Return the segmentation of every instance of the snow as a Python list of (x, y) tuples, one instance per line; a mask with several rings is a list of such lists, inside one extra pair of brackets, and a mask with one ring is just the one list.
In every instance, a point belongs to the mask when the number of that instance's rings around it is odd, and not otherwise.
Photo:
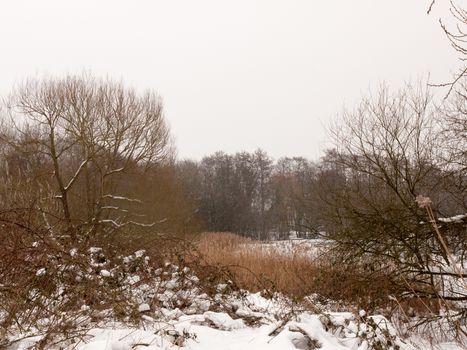
[(140, 258), (144, 256), (145, 252), (145, 250), (139, 250), (134, 253), (135, 257)]
[[(313, 343), (322, 350), (363, 350), (370, 349), (370, 340), (362, 340), (353, 334), (346, 336), (338, 336), (326, 330), (319, 318), (315, 315), (304, 313), (295, 321), (291, 321), (284, 325), (280, 332), (273, 334), (278, 324), (274, 323), (262, 324), (256, 327), (248, 326), (240, 319), (235, 320), (225, 313), (207, 312), (202, 315), (180, 317), (179, 321), (166, 324), (155, 322), (147, 323), (144, 329), (132, 329), (128, 328), (114, 329), (94, 329), (88, 332), (91, 340), (87, 342), (81, 342), (77, 348), (81, 350), (132, 349), (151, 349), (168, 350), (184, 348), (194, 350), (216, 350), (220, 349), (241, 350), (280, 350), (314, 349), (306, 346)], [(414, 346), (397, 340), (396, 345), (405, 350), (416, 350)], [(342, 317), (347, 317), (349, 313), (345, 313)]]
[[(426, 339), (415, 336), (407, 340), (400, 338), (394, 326), (382, 315), (369, 315), (364, 309), (357, 312), (331, 312), (330, 307), (319, 303), (317, 296), (308, 296), (307, 301), (315, 306), (317, 313), (312, 313), (279, 293), (267, 298), (258, 293), (252, 293), (245, 291), (229, 292), (229, 281), (215, 286), (216, 296), (208, 296), (198, 284), (199, 280), (188, 268), (183, 268), (167, 263), (164, 267), (153, 271), (150, 279), (142, 277), (133, 271), (122, 277), (130, 293), (138, 321), (132, 326), (112, 320), (110, 309), (101, 311), (103, 322), (88, 321), (81, 337), (74, 342), (59, 343), (51, 349), (106, 350), (173, 350), (177, 349), (206, 350), (228, 349), (233, 350), (294, 350), (298, 349), (343, 350), (395, 349), (410, 350), (427, 348)], [(7, 349), (24, 350), (32, 348), (43, 338), (32, 333), (29, 338), (19, 332), (12, 337), (19, 340)], [(123, 265), (136, 261), (142, 262), (140, 266), (147, 270), (145, 253), (143, 249), (127, 257), (122, 257)], [(111, 275), (118, 279), (119, 272), (112, 268), (101, 269), (97, 277), (106, 282)], [(441, 349), (458, 350), (463, 349), (459, 344), (445, 343), (439, 345)], [(86, 314), (94, 311), (94, 306), (82, 305), (80, 310)], [(88, 251), (92, 254), (101, 254), (102, 249), (94, 247)], [(47, 272), (42, 268), (35, 273), (40, 277)], [(95, 264), (91, 258), (91, 264), (99, 266), (107, 263)]]
[(133, 285), (139, 282), (140, 282), (140, 276), (136, 275), (131, 275), (133, 276), (128, 276), (126, 279), (127, 283), (131, 285)]
[(104, 269), (100, 271), (100, 275), (103, 277), (110, 277), (111, 275), (111, 273), (107, 270)]
[(245, 328), (245, 324), (243, 320), (241, 319), (235, 319), (237, 320), (232, 319), (229, 315), (225, 313), (213, 312), (206, 312), (204, 314), (207, 320), (211, 321), (217, 328), (225, 330), (231, 330)]
[(102, 248), (98, 247), (91, 247), (90, 249), (89, 247), (89, 252), (93, 254), (97, 253), (102, 251)]
[(461, 214), (450, 217), (444, 218), (438, 218), (438, 221), (446, 223), (461, 223), (467, 218), (467, 214)]
[(36, 276), (42, 276), (46, 274), (46, 270), (45, 268), (41, 268), (36, 272)]
[[(178, 309), (161, 309), (166, 321), (151, 317), (151, 307), (146, 303), (140, 304), (138, 310), (145, 313), (141, 318), (141, 327), (133, 328), (117, 323), (111, 323), (104, 327), (90, 328), (78, 343), (70, 344), (70, 348), (81, 350), (123, 350), (132, 349), (173, 350), (177, 349), (206, 350), (228, 349), (233, 350), (289, 350), (318, 348), (322, 350), (364, 350), (371, 349), (376, 340), (384, 343), (390, 338), (391, 344), (384, 349), (416, 350), (414, 346), (396, 337), (394, 329), (384, 317), (380, 316), (364, 319), (366, 313), (362, 312), (357, 316), (349, 312), (336, 312), (319, 315), (301, 312), (287, 321), (278, 319), (275, 313), (280, 307), (287, 308), (282, 299), (265, 299), (258, 293), (249, 293), (243, 298), (232, 298), (230, 302), (240, 304), (245, 303), (241, 309), (245, 317), (257, 317), (257, 322), (249, 325), (243, 318), (231, 315), (227, 312), (207, 311), (203, 313), (188, 315)], [(33, 346), (40, 338), (25, 338), (17, 343), (15, 349), (20, 350)], [(450, 347), (449, 350), (459, 350), (459, 347)], [(377, 326), (371, 326), (373, 321)], [(362, 337), (362, 331), (367, 334)], [(389, 338), (384, 335), (389, 334)]]
[(150, 311), (151, 309), (149, 305), (150, 304), (144, 303), (139, 305), (138, 310), (139, 312), (143, 312)]
[[(256, 242), (249, 244), (251, 248), (256, 249), (260, 249), (266, 252), (271, 252), (286, 255), (292, 255), (297, 256), (310, 257), (314, 258), (319, 256), (322, 252), (324, 247), (329, 247), (332, 241), (322, 238), (315, 238), (313, 239), (294, 239), (274, 241), (257, 243)], [(246, 246), (241, 248), (250, 248)]]

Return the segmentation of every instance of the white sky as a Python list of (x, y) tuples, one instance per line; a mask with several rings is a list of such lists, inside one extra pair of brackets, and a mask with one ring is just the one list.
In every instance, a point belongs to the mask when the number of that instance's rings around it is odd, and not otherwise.
[(132, 1), (2, 0), (0, 4), (0, 94), (6, 94), (14, 84), (29, 76), (89, 72), (96, 76), (110, 76), (139, 89), (154, 89), (164, 99), (165, 113), (175, 138), (179, 156), (198, 159), (217, 150), (232, 152), (262, 148), (274, 157), (300, 155), (314, 159), (320, 155), (326, 138), (324, 127), (329, 119), (342, 111), (343, 106), (354, 106), (362, 95), (383, 81), (394, 87), (401, 86), (404, 81), (425, 77), (429, 71), (433, 82), (447, 81), (458, 64), (457, 58), (439, 27), (438, 18), (450, 19), (446, 12), (446, 0), (439, 0), (431, 15), (425, 14), (431, 0), (301, 0), (234, 0), (168, 0)]

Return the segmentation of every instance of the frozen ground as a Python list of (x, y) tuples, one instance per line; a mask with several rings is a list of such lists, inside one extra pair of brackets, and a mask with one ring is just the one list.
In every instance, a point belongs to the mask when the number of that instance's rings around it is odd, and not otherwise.
[[(116, 323), (109, 324), (104, 327), (97, 327), (87, 330), (78, 343), (62, 343), (60, 346), (72, 349), (89, 350), (122, 350), (139, 349), (164, 350), (185, 348), (194, 350), (243, 349), (277, 349), (286, 350), (305, 349), (340, 350), (353, 349), (357, 350), (378, 349), (381, 345), (385, 349), (399, 349), (404, 350), (418, 349), (414, 345), (397, 337), (395, 330), (383, 316), (367, 316), (362, 311), (358, 316), (348, 312), (312, 314), (305, 312), (294, 313), (284, 304), (285, 300), (280, 298), (272, 300), (263, 298), (258, 294), (248, 294), (243, 299), (232, 298), (228, 301), (234, 313), (207, 311), (203, 313), (188, 315), (177, 309), (167, 313), (164, 321), (155, 320), (155, 312), (143, 306), (141, 314), (142, 320), (140, 327), (132, 328)], [(36, 336), (16, 343), (11, 349), (27, 349), (34, 345), (41, 338)]]
[(329, 240), (319, 238), (315, 239), (299, 239), (283, 240), (267, 242), (260, 243), (261, 249), (268, 251), (274, 251), (279, 253), (288, 254), (296, 254), (313, 257), (317, 257), (322, 250), (322, 249), (327, 247), (331, 244)]
[[(72, 315), (60, 314), (64, 321), (70, 316), (80, 322), (72, 338), (67, 334), (55, 335), (53, 341), (49, 341), (45, 349), (110, 350), (170, 350), (177, 349), (210, 350), (226, 349), (235, 350), (257, 350), (270, 349), (293, 350), (297, 349), (308, 350), (367, 350), (372, 349), (405, 350), (428, 349), (432, 346), (423, 336), (411, 335), (408, 340), (400, 337), (391, 323), (381, 315), (367, 315), (362, 309), (359, 313), (345, 312), (333, 312), (332, 301), (323, 302), (312, 296), (307, 300), (313, 307), (306, 307), (280, 295), (265, 298), (259, 293), (254, 294), (243, 291), (230, 290), (229, 284), (218, 284), (214, 295), (209, 296), (203, 292), (198, 279), (188, 268), (181, 269), (168, 263), (162, 268), (154, 270), (148, 267), (148, 260), (143, 251), (138, 251), (131, 256), (123, 258), (123, 265), (138, 263), (144, 273), (128, 273), (125, 278), (122, 291), (129, 294), (129, 299), (137, 316), (137, 322), (115, 322), (111, 310), (95, 310), (87, 305), (82, 305), (81, 310)], [(53, 322), (47, 319), (41, 320), (42, 328), (24, 330), (20, 327), (8, 330), (7, 334), (10, 344), (6, 349), (17, 350), (35, 349), (43, 338), (48, 323), (58, 322), (56, 317)], [(102, 284), (125, 271), (119, 266), (111, 267), (103, 263), (95, 264), (91, 258), (91, 264), (101, 271), (95, 276)], [(286, 251), (298, 244), (310, 244), (315, 247), (326, 242), (317, 240), (313, 242), (302, 241), (280, 242), (263, 245), (264, 249), (280, 249)], [(464, 349), (461, 345), (437, 342), (435, 349), (457, 350)], [(47, 277), (47, 268), (36, 272), (37, 279)], [(101, 252), (96, 248), (90, 251), (91, 257)]]
[[(202, 314), (188, 315), (181, 315), (171, 320), (163, 322), (151, 320), (147, 315), (139, 328), (132, 328), (116, 323), (89, 329), (78, 343), (57, 346), (55, 349), (64, 348), (83, 350), (129, 350), (133, 349), (164, 350), (182, 349), (203, 350), (217, 350), (221, 349), (238, 350), (253, 350), (272, 349), (283, 350), (310, 349), (335, 350), (398, 349), (403, 350), (428, 349), (430, 345), (421, 338), (414, 338), (408, 341), (399, 338), (390, 324), (381, 316), (366, 317), (356, 316), (349, 313), (325, 313), (321, 315), (302, 313), (288, 321), (273, 321), (270, 314), (252, 311), (249, 307), (249, 312), (260, 319), (256, 325), (250, 325), (242, 318), (234, 319), (226, 313), (208, 311)], [(17, 342), (11, 349), (30, 349), (40, 338), (39, 336)], [(461, 350), (462, 346), (450, 343), (438, 343), (436, 349)], [(257, 295), (251, 295), (260, 305), (269, 302)]]

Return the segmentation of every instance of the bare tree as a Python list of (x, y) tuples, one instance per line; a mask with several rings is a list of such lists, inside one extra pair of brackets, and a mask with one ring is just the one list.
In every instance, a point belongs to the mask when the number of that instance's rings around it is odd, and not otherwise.
[(288, 237), (291, 230), (295, 231), (300, 236), (307, 236), (319, 233), (319, 224), (316, 215), (318, 211), (317, 185), (316, 168), (314, 164), (302, 157), (284, 158), (278, 159), (272, 178), (272, 188), (274, 195), (272, 203), (275, 221), (275, 225), (279, 233), (283, 237)]
[[(453, 275), (450, 269), (451, 261), (444, 247), (444, 243), (428, 221), (427, 215), (415, 202), (417, 195), (424, 194), (432, 199), (435, 215), (454, 215), (462, 207), (445, 205), (450, 201), (451, 182), (452, 173), (446, 170), (446, 163), (443, 157), (443, 141), (441, 130), (436, 122), (436, 110), (427, 89), (408, 86), (392, 96), (384, 86), (375, 97), (365, 98), (356, 110), (344, 113), (342, 119), (331, 129), (336, 149), (329, 161), (337, 163), (342, 180), (327, 188), (329, 192), (323, 196), (328, 205), (326, 216), (330, 236), (336, 240), (339, 253), (348, 261), (367, 264), (370, 271), (384, 271), (393, 282), (399, 285), (404, 295), (416, 296), (429, 300), (467, 301), (467, 294), (455, 286), (467, 276)], [(450, 249), (463, 257), (466, 249), (464, 224), (462, 220), (456, 225), (446, 225), (442, 222), (436, 223), (445, 238)], [(456, 193), (465, 199), (466, 191)], [(459, 315), (465, 315), (465, 308), (461, 308)]]
[(268, 227), (267, 223), (267, 219), (266, 212), (271, 208), (270, 197), (271, 197), (270, 184), (272, 169), (272, 160), (263, 150), (259, 149), (254, 153), (254, 162), (256, 170), (258, 180), (257, 201), (256, 201), (259, 213), (258, 220), (259, 218), (259, 228), (258, 232), (259, 232), (258, 238), (263, 239), (267, 239)]
[[(140, 96), (133, 90), (125, 88), (122, 84), (106, 80), (95, 79), (89, 76), (69, 76), (62, 79), (29, 80), (15, 89), (7, 100), (8, 120), (4, 120), (4, 130), (1, 136), (2, 141), (20, 153), (27, 154), (32, 147), (35, 154), (41, 154), (50, 165), (51, 186), (49, 196), (38, 201), (38, 205), (49, 205), (51, 200), (60, 202), (62, 218), (69, 233), (75, 238), (78, 227), (87, 227), (87, 235), (101, 225), (120, 227), (135, 223), (130, 208), (142, 200), (126, 195), (121, 182), (121, 175), (135, 169), (146, 169), (169, 158), (172, 152), (168, 128), (163, 117), (161, 101), (154, 93), (148, 92)], [(87, 210), (82, 214), (83, 206)]]
[[(467, 97), (467, 93), (465, 81), (467, 77), (467, 10), (457, 3), (450, 0), (450, 5), (449, 9), (453, 19), (456, 23), (455, 27), (453, 28), (445, 24), (442, 19), (439, 19), (440, 25), (452, 47), (459, 56), (459, 61), (461, 62), (461, 66), (455, 75), (452, 81), (440, 84), (434, 84), (434, 86), (443, 87), (448, 87), (447, 98), (453, 90), (458, 94), (462, 95), (465, 100)], [(427, 12), (429, 14), (432, 10), (436, 2), (435, 0), (432, 1)]]

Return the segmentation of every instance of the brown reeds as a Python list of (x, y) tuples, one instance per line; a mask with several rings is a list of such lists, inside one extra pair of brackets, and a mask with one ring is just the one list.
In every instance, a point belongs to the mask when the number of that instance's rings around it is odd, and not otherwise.
[[(373, 273), (370, 279), (367, 271), (360, 267), (335, 262), (340, 258), (333, 255), (325, 246), (318, 248), (305, 244), (285, 244), (286, 249), (280, 244), (269, 244), (247, 239), (231, 233), (220, 233), (216, 232), (201, 234), (197, 241), (197, 246), (207, 264), (227, 266), (233, 274), (239, 287), (252, 291), (261, 291), (265, 289), (280, 292), (286, 295), (299, 299), (312, 294), (318, 294), (323, 297), (370, 310), (374, 308), (387, 305), (390, 300), (386, 297), (394, 292), (392, 283), (383, 274)], [(309, 249), (317, 249), (311, 255)]]

